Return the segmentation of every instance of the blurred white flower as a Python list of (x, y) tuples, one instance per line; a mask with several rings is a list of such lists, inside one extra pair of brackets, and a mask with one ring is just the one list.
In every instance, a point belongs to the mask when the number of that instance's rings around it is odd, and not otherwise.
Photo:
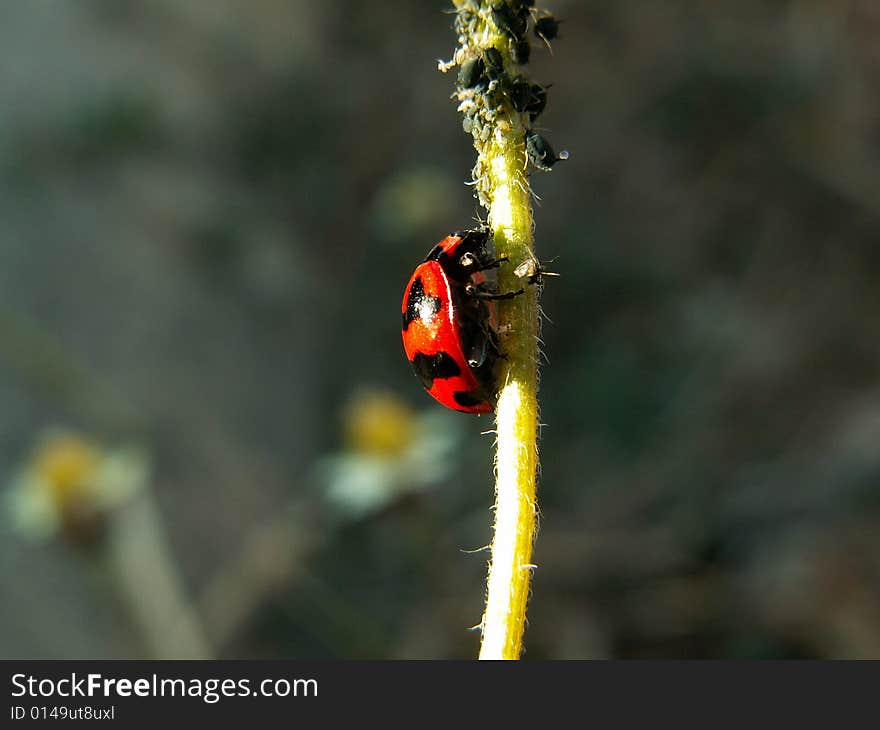
[(129, 447), (107, 450), (76, 434), (56, 432), (44, 437), (13, 478), (5, 497), (6, 506), (13, 525), (21, 534), (38, 539), (52, 538), (62, 533), (73, 540), (86, 539), (94, 534), (107, 514), (130, 499), (148, 481), (148, 459), (140, 449)]
[(456, 460), (454, 456), (461, 444), (462, 429), (454, 414), (432, 409), (417, 413), (407, 404), (392, 394), (384, 391), (370, 391), (355, 395), (345, 412), (344, 421), (347, 450), (324, 458), (317, 466), (317, 479), (328, 502), (352, 519), (357, 519), (377, 511), (404, 494), (421, 490), (448, 477)]

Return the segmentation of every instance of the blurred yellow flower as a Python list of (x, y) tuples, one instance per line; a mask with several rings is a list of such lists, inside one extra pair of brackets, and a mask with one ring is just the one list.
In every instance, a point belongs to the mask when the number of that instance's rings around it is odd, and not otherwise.
[(13, 524), (21, 533), (31, 537), (48, 538), (60, 533), (75, 540), (91, 537), (96, 531), (105, 515), (126, 501), (145, 484), (148, 471), (146, 458), (140, 450), (132, 448), (107, 450), (79, 435), (55, 431), (41, 440), (13, 479), (6, 497), (7, 506)]
[(415, 414), (412, 408), (400, 398), (386, 391), (371, 390), (362, 392), (354, 396), (346, 408), (343, 416), (346, 445), (350, 450), (375, 455), (393, 455), (402, 452), (413, 438), (414, 420)]
[(83, 497), (101, 459), (100, 453), (95, 446), (78, 436), (66, 434), (58, 434), (44, 440), (36, 449), (31, 458), (31, 464), (34, 477), (46, 486), (50, 497), (58, 509), (63, 511)]
[(325, 498), (341, 514), (351, 519), (362, 518), (381, 509), (402, 495), (430, 487), (449, 477), (455, 461), (453, 455), (461, 447), (462, 419), (437, 407), (418, 412), (394, 394), (385, 391), (371, 390), (355, 395), (345, 409), (343, 427), (346, 449), (339, 453), (328, 455), (317, 464), (316, 477)]

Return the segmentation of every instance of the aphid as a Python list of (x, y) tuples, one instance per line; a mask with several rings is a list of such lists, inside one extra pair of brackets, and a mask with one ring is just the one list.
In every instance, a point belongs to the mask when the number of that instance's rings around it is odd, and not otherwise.
[(495, 2), (491, 7), (491, 16), (493, 21), (500, 31), (504, 33), (514, 40), (518, 40), (523, 37), (527, 29), (527, 20), (528, 14), (524, 15), (517, 10), (515, 10), (505, 2)]
[(508, 90), (511, 103), (516, 111), (529, 113), (531, 121), (535, 120), (545, 108), (547, 100), (546, 88), (538, 84), (530, 84), (523, 76), (517, 76), (511, 83)]
[(511, 83), (508, 92), (512, 105), (516, 111), (523, 112), (527, 110), (532, 98), (532, 88), (526, 79), (521, 76), (517, 76)]
[(500, 105), (502, 101), (502, 94), (507, 78), (504, 68), (503, 58), (498, 48), (490, 47), (483, 50), (483, 57), (488, 83), (485, 87), (486, 97), (490, 107), (496, 107)]
[(486, 75), (491, 79), (496, 79), (500, 78), (504, 71), (503, 59), (499, 50), (494, 47), (489, 47), (483, 50), (483, 58)]
[(460, 88), (465, 89), (471, 89), (486, 84), (484, 60), (480, 57), (467, 60), (461, 65), (458, 76), (458, 83)]
[(528, 112), (532, 123), (542, 113), (546, 105), (547, 99), (547, 95), (546, 88), (538, 84), (533, 84), (530, 88), (529, 100), (522, 111)]
[(558, 37), (559, 24), (563, 21), (556, 20), (553, 16), (549, 15), (538, 19), (535, 22), (533, 31), (536, 36), (548, 43)]
[(525, 278), (530, 285), (536, 284), (541, 285), (543, 282), (543, 277), (549, 276), (554, 277), (560, 276), (560, 274), (545, 270), (538, 260), (534, 257), (530, 257), (518, 265), (514, 270), (514, 275), (521, 279)]
[(515, 63), (519, 65), (524, 65), (529, 62), (531, 50), (531, 44), (527, 38), (514, 42), (511, 46), (511, 56)]
[(532, 130), (525, 132), (525, 141), (526, 151), (530, 162), (537, 168), (544, 171), (550, 171), (556, 162), (568, 159), (569, 155), (568, 151), (564, 150), (557, 155), (548, 141), (542, 135)]

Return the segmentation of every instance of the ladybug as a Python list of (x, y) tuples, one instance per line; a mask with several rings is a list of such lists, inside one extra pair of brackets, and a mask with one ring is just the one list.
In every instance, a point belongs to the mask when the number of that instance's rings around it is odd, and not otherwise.
[(490, 288), (481, 272), (497, 268), (503, 259), (493, 259), (487, 248), (489, 229), (459, 231), (446, 237), (432, 249), (415, 270), (406, 286), (402, 302), (402, 336), (405, 353), (416, 374), (429, 394), (446, 407), (459, 411), (477, 414), (492, 412), (496, 390), (493, 369), (499, 355), (492, 300), (512, 298), (524, 290), (499, 295)]

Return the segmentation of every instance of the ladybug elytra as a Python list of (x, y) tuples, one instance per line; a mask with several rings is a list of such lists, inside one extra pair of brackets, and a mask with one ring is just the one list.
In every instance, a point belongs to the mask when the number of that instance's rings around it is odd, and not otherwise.
[(430, 251), (426, 258), (414, 271), (405, 290), (402, 303), (402, 337), (406, 356), (428, 393), (446, 407), (463, 412), (479, 414), (492, 412), (496, 390), (493, 369), (498, 356), (497, 336), (493, 328), (492, 300), (511, 298), (523, 290), (500, 295), (489, 288), (481, 272), (498, 267), (501, 261), (492, 258), (487, 249), (489, 230), (462, 230), (446, 237)]

